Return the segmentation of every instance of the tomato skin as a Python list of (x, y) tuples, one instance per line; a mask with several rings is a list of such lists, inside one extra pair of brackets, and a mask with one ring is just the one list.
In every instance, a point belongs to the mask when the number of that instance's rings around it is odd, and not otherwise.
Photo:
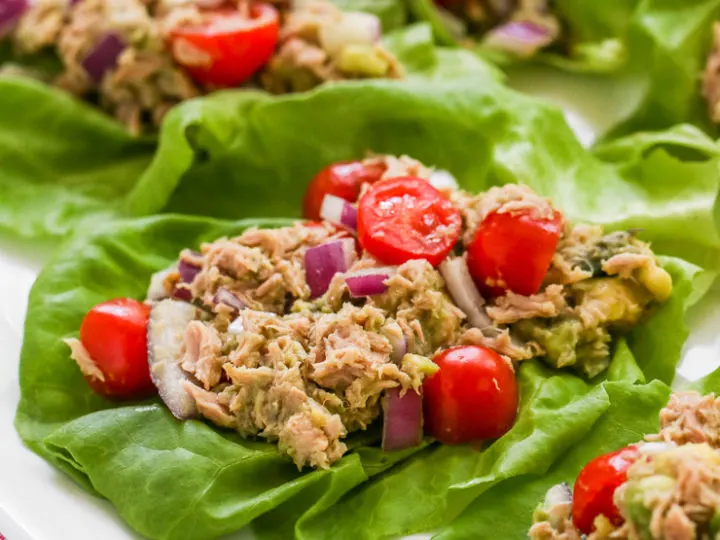
[(572, 510), (573, 523), (583, 534), (590, 534), (593, 529), (593, 522), (598, 515), (603, 515), (618, 527), (624, 521), (613, 501), (614, 491), (627, 480), (627, 469), (641, 456), (637, 446), (631, 445), (620, 450), (608, 453), (595, 458), (586, 465), (579, 475), (574, 486)]
[(425, 430), (431, 436), (446, 444), (456, 444), (500, 437), (512, 427), (517, 413), (518, 403), (518, 388), (514, 371), (507, 361), (494, 351), (480, 346), (457, 346), (439, 353), (433, 360), (440, 368), (437, 373), (426, 379), (423, 385)]
[(358, 207), (358, 237), (363, 248), (385, 264), (398, 265), (412, 259), (424, 259), (434, 266), (439, 265), (447, 256), (459, 239), (462, 223), (460, 213), (445, 196), (424, 179), (416, 177), (398, 177), (385, 179), (376, 183), (361, 197)]
[[(225, 8), (202, 11), (207, 20), (204, 24), (195, 26), (179, 25), (170, 31), (170, 43), (175, 61), (182, 66), (198, 84), (219, 87), (235, 87), (248, 80), (268, 62), (274, 53), (278, 41), (279, 29), (279, 18), (277, 10), (270, 4), (258, 2), (252, 6), (252, 18), (247, 19), (236, 10)], [(183, 47), (189, 47), (197, 51), (199, 55), (207, 57), (207, 62), (191, 61), (182, 53)]]
[(499, 296), (508, 291), (527, 296), (538, 292), (548, 270), (562, 233), (563, 225), (563, 216), (556, 210), (552, 219), (538, 219), (526, 213), (502, 213), (492, 212), (480, 223), (473, 239), (467, 249), (467, 261), (470, 272), (483, 292), (492, 296)]
[(379, 180), (386, 170), (386, 166), (382, 163), (372, 164), (366, 164), (361, 161), (337, 162), (325, 168), (316, 175), (307, 188), (303, 203), (303, 217), (312, 220), (321, 220), (320, 211), (325, 195), (330, 194), (341, 198), (349, 202), (357, 201), (363, 183), (373, 184)]
[(105, 377), (104, 381), (90, 377), (86, 377), (94, 391), (107, 397), (118, 399), (131, 399), (154, 394), (156, 389), (150, 378), (147, 354), (147, 329), (150, 307), (136, 300), (127, 298), (120, 298), (97, 304), (86, 314), (80, 329), (80, 340)]

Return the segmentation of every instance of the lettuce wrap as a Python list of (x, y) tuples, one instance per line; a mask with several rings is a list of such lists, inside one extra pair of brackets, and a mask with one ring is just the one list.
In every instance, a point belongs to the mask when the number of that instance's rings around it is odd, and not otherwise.
[[(439, 42), (445, 45), (464, 45), (498, 64), (509, 67), (529, 61), (542, 63), (564, 71), (569, 71), (614, 97), (616, 108), (609, 113), (617, 120), (605, 137), (612, 137), (640, 130), (664, 129), (681, 122), (690, 122), (712, 133), (716, 132), (709, 119), (707, 107), (702, 98), (700, 78), (711, 47), (713, 23), (720, 18), (720, 0), (690, 0), (683, 2), (672, 0), (614, 0), (602, 2), (591, 0), (556, 0), (549, 3), (549, 12), (560, 21), (559, 37), (556, 41), (528, 58), (521, 58), (485, 44), (479, 35), (460, 36), (452, 31), (432, 0), (408, 0), (410, 10), (417, 19), (429, 21)], [(443, 4), (454, 5), (460, 3), (448, 1)]]
[[(151, 217), (98, 220), (77, 230), (43, 270), (31, 292), (20, 366), (21, 398), (15, 425), (28, 446), (90, 491), (110, 500), (127, 523), (146, 537), (168, 539), (214, 538), (251, 524), (259, 538), (378, 538), (433, 529), (448, 523), (477, 498), (520, 478), (544, 476), (575, 444), (594, 435), (597, 421), (608, 416), (613, 424), (630, 426), (663, 400), (688, 332), (684, 322), (685, 312), (708, 288), (720, 249), (714, 211), (718, 188), (718, 150), (714, 143), (697, 130), (687, 126), (661, 133), (646, 133), (605, 146), (594, 157), (580, 146), (557, 109), (507, 90), (492, 76), (457, 79), (423, 76), (399, 84), (377, 81), (365, 86), (331, 85), (307, 94), (275, 99), (256, 93), (223, 93), (182, 105), (172, 112), (161, 133), (159, 150), (150, 167), (124, 201), (126, 213), (164, 213)], [(452, 172), (463, 189), (476, 191), (507, 182), (523, 182), (548, 197), (572, 219), (603, 224), (610, 229), (643, 227), (642, 238), (651, 240), (675, 282), (673, 297), (647, 322), (616, 343), (611, 367), (604, 379), (590, 381), (528, 361), (519, 370), (521, 405), (517, 423), (505, 436), (482, 450), (431, 444), (396, 454), (382, 454), (374, 429), (349, 439), (352, 451), (331, 469), (302, 474), (271, 445), (245, 440), (196, 420), (178, 423), (158, 400), (118, 405), (92, 393), (60, 339), (75, 336), (86, 311), (100, 301), (119, 296), (143, 297), (150, 274), (172, 263), (180, 249), (252, 226), (270, 227), (288, 224), (281, 216), (298, 216), (307, 180), (324, 165), (337, 160), (361, 158), (368, 150), (409, 155)], [(648, 400), (643, 409), (612, 406), (625, 396)], [(612, 441), (617, 444), (624, 435), (620, 430)]]

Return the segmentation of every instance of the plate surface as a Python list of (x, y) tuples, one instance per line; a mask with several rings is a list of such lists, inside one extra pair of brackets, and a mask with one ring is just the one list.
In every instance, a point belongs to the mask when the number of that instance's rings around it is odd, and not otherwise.
[[(27, 303), (27, 295), (49, 249), (28, 251), (20, 242), (0, 241), (0, 370), (0, 540), (124, 540), (141, 538), (127, 528), (109, 503), (87, 494), (70, 480), (23, 446), (13, 427), (13, 419), (19, 396), (17, 366), (22, 340), (22, 329)], [(611, 97), (596, 90), (591, 81), (576, 80), (555, 72), (540, 69), (511, 77), (510, 83), (518, 89), (550, 99), (563, 107), (570, 125), (584, 144), (591, 144), (595, 133), (604, 129), (610, 120), (603, 112), (612, 109)], [(695, 379), (713, 370), (720, 362), (720, 338), (716, 329), (720, 326), (720, 303), (707, 300), (693, 310), (690, 322), (693, 332), (686, 346), (684, 361), (678, 372), (686, 378)], [(234, 538), (249, 538), (248, 533), (240, 533)]]

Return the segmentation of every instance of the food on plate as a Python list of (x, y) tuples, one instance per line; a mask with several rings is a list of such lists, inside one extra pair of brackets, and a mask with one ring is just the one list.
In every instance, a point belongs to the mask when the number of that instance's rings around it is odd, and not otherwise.
[[(402, 71), (396, 59), (380, 44), (381, 24), (376, 16), (360, 12), (344, 12), (324, 0), (266, 2), (247, 0), (208, 1), (204, 0), (43, 0), (38, 2), (12, 0), (0, 13), (0, 35), (8, 39), (19, 58), (52, 51), (60, 61), (60, 72), (39, 75), (69, 92), (96, 102), (136, 133), (151, 125), (158, 125), (170, 107), (179, 102), (217, 89), (258, 84), (275, 93), (308, 90), (324, 82), (358, 78), (401, 77)], [(5, 65), (3, 71), (17, 72), (17, 66)], [(36, 76), (35, 71), (19, 71)]]
[[(313, 220), (278, 229), (251, 229), (234, 238), (222, 238), (181, 252), (175, 265), (153, 276), (147, 294), (147, 362), (149, 374), (172, 413), (181, 420), (200, 416), (219, 426), (272, 441), (300, 467), (328, 468), (348, 450), (343, 440), (351, 432), (365, 429), (384, 413), (383, 448), (395, 450), (419, 445), (425, 416), (425, 432), (443, 442), (461, 443), (498, 438), (512, 427), (519, 401), (514, 365), (537, 356), (555, 368), (570, 368), (589, 378), (600, 374), (609, 364), (613, 336), (630, 330), (671, 294), (672, 281), (648, 246), (631, 231), (604, 233), (600, 227), (571, 224), (553, 204), (524, 185), (510, 184), (473, 195), (448, 183), (447, 173), (437, 172), (408, 157), (381, 156), (329, 167), (309, 184), (304, 210)], [(111, 353), (93, 348), (94, 335), (81, 331), (80, 339), (67, 339), (73, 357), (89, 380), (109, 375), (103, 358)], [(135, 366), (136, 347), (124, 341), (137, 336), (124, 334), (104, 340), (118, 346), (111, 351)], [(111, 397), (122, 397), (93, 382), (93, 389)], [(82, 325), (88, 329), (95, 307)]]
[(544, 501), (536, 511), (530, 537), (535, 540), (566, 539), (579, 539), (585, 535), (592, 540), (608, 539), (687, 540), (716, 538), (720, 529), (720, 400), (713, 394), (702, 396), (695, 392), (680, 392), (672, 395), (669, 403), (660, 413), (660, 432), (624, 449), (600, 456), (589, 462), (581, 472), (572, 491), (567, 484), (560, 484), (549, 490)]

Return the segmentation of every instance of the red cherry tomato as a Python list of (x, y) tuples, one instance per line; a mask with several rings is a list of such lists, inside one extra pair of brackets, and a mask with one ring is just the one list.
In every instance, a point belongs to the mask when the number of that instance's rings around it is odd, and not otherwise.
[(589, 462), (580, 473), (574, 487), (572, 510), (573, 523), (583, 534), (590, 534), (593, 529), (593, 522), (597, 516), (603, 515), (617, 526), (621, 525), (623, 520), (613, 500), (615, 490), (627, 480), (627, 469), (641, 456), (636, 446), (631, 445), (620, 450), (602, 455)]
[(84, 318), (80, 330), (80, 340), (104, 376), (105, 380), (88, 377), (88, 382), (95, 392), (108, 397), (122, 399), (136, 398), (152, 394), (156, 391), (150, 377), (147, 355), (147, 327), (150, 307), (134, 299), (120, 298), (101, 303), (93, 307)]
[(399, 177), (382, 180), (374, 184), (360, 199), (358, 209), (358, 237), (363, 248), (386, 264), (401, 264), (412, 259), (425, 259), (435, 266), (439, 265), (452, 249), (459, 237), (461, 230), (461, 218), (458, 211), (447, 198), (425, 180), (417, 177)]
[(500, 437), (512, 427), (516, 416), (518, 404), (518, 387), (514, 372), (509, 363), (494, 351), (480, 346), (460, 346), (444, 350), (433, 359), (440, 368), (437, 373), (425, 380), (423, 387), (425, 429), (428, 434), (446, 444), (455, 444)]
[(376, 183), (384, 173), (386, 169), (385, 165), (381, 163), (368, 165), (360, 161), (336, 163), (325, 168), (317, 174), (307, 188), (303, 204), (303, 216), (307, 219), (316, 220), (320, 219), (320, 211), (325, 195), (330, 194), (351, 202), (355, 202), (359, 195), (362, 184), (367, 183)]
[(221, 87), (232, 87), (237, 86), (249, 79), (267, 63), (273, 54), (278, 41), (279, 23), (277, 10), (271, 5), (264, 3), (253, 3), (250, 19), (246, 17), (238, 11), (225, 8), (202, 12), (206, 22), (199, 25), (180, 25), (170, 31), (170, 41), (174, 59), (200, 84)]
[(504, 294), (507, 290), (523, 295), (531, 295), (537, 293), (547, 272), (561, 236), (563, 225), (563, 217), (557, 210), (552, 219), (537, 219), (526, 213), (491, 213), (481, 222), (473, 239), (467, 249), (467, 261), (470, 272), (480, 287), (487, 293), (494, 296)]

